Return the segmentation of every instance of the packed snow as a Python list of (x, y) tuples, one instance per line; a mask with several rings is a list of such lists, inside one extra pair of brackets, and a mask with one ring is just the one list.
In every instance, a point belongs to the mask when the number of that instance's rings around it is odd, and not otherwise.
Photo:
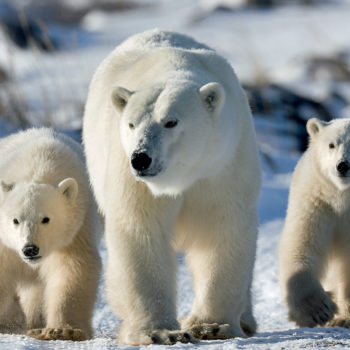
[[(332, 82), (326, 77), (311, 83), (305, 79), (305, 60), (316, 55), (328, 56), (350, 48), (350, 2), (346, 0), (323, 3), (315, 7), (296, 5), (281, 6), (270, 10), (240, 9), (244, 1), (192, 0), (181, 0), (173, 1), (160, 0), (156, 1), (144, 1), (144, 5), (127, 11), (105, 13), (99, 10), (93, 11), (84, 16), (80, 29), (52, 27), (59, 37), (65, 39), (64, 48), (56, 53), (45, 54), (38, 51), (24, 51), (9, 44), (0, 30), (0, 65), (14, 73), (17, 80), (10, 83), (15, 91), (23, 97), (27, 117), (32, 125), (52, 125), (61, 130), (80, 129), (84, 102), (89, 81), (99, 62), (119, 43), (131, 34), (155, 27), (177, 31), (190, 35), (214, 48), (231, 62), (241, 80), (245, 82), (271, 81), (285, 84), (309, 96), (324, 96)], [(286, 211), (289, 185), (294, 167), (300, 155), (289, 138), (277, 134), (274, 138), (264, 137), (264, 131), (268, 122), (261, 118), (255, 118), (263, 170), (263, 185), (259, 205), (260, 225), (256, 263), (253, 284), (253, 302), (259, 330), (255, 336), (245, 339), (239, 338), (222, 341), (202, 341), (197, 344), (174, 344), (171, 349), (201, 348), (210, 349), (303, 349), (330, 347), (337, 349), (350, 347), (350, 331), (342, 328), (297, 328), (294, 323), (288, 321), (286, 308), (282, 303), (278, 280), (278, 245)], [(68, 341), (40, 341), (21, 335), (0, 334), (0, 349), (21, 349), (25, 350), (44, 349), (128, 349), (133, 347), (118, 345), (115, 337), (119, 322), (109, 306), (105, 295), (104, 280), (102, 275), (93, 322), (95, 336), (92, 340), (76, 343)], [(180, 317), (188, 313), (193, 299), (192, 282), (183, 255), (178, 255), (178, 313)], [(0, 132), (3, 137), (16, 130), (15, 126), (1, 121)], [(338, 86), (350, 97), (349, 84)], [(101, 252), (104, 263), (106, 262), (106, 249), (102, 241)], [(231, 6), (232, 10), (215, 10), (218, 5)], [(152, 345), (146, 349), (162, 349), (168, 346)]]

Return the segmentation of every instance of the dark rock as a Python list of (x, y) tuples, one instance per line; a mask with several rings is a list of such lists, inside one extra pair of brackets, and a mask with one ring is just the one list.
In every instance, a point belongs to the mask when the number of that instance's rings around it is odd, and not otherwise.
[(6, 33), (13, 43), (19, 47), (25, 49), (34, 46), (42, 50), (47, 51), (53, 51), (58, 48), (58, 43), (51, 37), (48, 29), (45, 24), (22, 16), (17, 14), (17, 15), (1, 18), (0, 22)]
[(312, 117), (316, 117), (327, 122), (332, 118), (332, 114), (326, 102), (320, 102), (299, 94), (285, 87), (274, 84), (267, 84), (263, 85), (244, 85), (252, 111), (253, 115), (262, 117), (270, 120), (273, 122), (279, 122), (284, 126), (277, 131), (281, 136), (294, 137), (297, 143), (297, 150), (302, 152), (306, 149), (308, 142), (308, 135), (306, 129), (306, 121)]
[(346, 82), (350, 81), (350, 73), (349, 58), (347, 53), (342, 52), (332, 57), (314, 57), (309, 60), (307, 64), (307, 73), (310, 79), (316, 80), (319, 77), (324, 77), (326, 76), (329, 80)]

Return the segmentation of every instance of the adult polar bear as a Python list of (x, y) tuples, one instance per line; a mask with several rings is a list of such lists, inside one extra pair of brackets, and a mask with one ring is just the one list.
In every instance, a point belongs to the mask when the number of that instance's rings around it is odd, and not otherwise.
[[(251, 115), (245, 95), (230, 65), (214, 51), (184, 35), (157, 30), (152, 30), (131, 37), (114, 50), (101, 64), (92, 79), (85, 112), (83, 136), (91, 182), (101, 211), (105, 217), (106, 242), (108, 251), (107, 288), (111, 305), (122, 320), (118, 338), (122, 343), (137, 344), (186, 342), (192, 340), (187, 331), (200, 338), (208, 339), (227, 338), (253, 333), (257, 327), (252, 313), (250, 291), (256, 246), (257, 224), (257, 203), (260, 187), (260, 171)], [(181, 332), (176, 318), (175, 255), (172, 246), (187, 251), (187, 260), (194, 277), (195, 300), (191, 313), (181, 320)]]

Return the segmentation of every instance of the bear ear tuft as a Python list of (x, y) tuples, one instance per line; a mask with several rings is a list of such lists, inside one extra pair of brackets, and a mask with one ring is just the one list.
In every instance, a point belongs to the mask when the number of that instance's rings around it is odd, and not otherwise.
[(306, 127), (308, 134), (312, 137), (319, 133), (322, 128), (326, 125), (326, 123), (316, 118), (312, 118), (308, 120)]
[(5, 182), (1, 179), (0, 180), (0, 197), (1, 201), (3, 199), (5, 194), (9, 192), (14, 188), (15, 184), (13, 183), (10, 184)]
[(122, 111), (128, 102), (129, 98), (134, 93), (122, 87), (117, 86), (117, 87), (114, 88), (112, 92), (111, 98), (114, 105), (119, 111)]
[(208, 110), (212, 112), (216, 112), (219, 111), (222, 106), (224, 102), (225, 96), (225, 92), (221, 84), (215, 82), (211, 82), (202, 86), (199, 90), (202, 100)]
[(2, 180), (0, 180), (1, 190), (4, 192), (8, 192), (12, 190), (14, 188), (15, 184), (13, 183), (10, 184), (5, 182)]
[(71, 200), (75, 200), (77, 196), (78, 192), (78, 185), (75, 179), (73, 178), (66, 178), (59, 183), (57, 187), (60, 192), (61, 193), (69, 199)]

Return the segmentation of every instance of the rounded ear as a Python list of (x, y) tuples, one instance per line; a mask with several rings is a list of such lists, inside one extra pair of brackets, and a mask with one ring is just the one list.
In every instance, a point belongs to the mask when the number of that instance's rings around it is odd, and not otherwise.
[(124, 88), (118, 86), (113, 89), (111, 96), (112, 101), (115, 107), (120, 111), (122, 111), (126, 105), (130, 97), (130, 96), (134, 93)]
[(71, 200), (75, 200), (77, 196), (78, 192), (78, 185), (75, 179), (73, 178), (66, 178), (59, 183), (57, 187), (60, 193), (61, 193), (69, 199)]
[(7, 193), (11, 191), (14, 188), (15, 184), (13, 183), (10, 184), (5, 182), (1, 179), (0, 180), (0, 200), (2, 201)]
[(310, 119), (309, 119), (306, 125), (306, 127), (308, 134), (312, 137), (319, 133), (322, 128), (326, 125), (326, 123), (316, 118), (312, 118)]
[(221, 84), (215, 82), (211, 82), (202, 86), (199, 90), (202, 100), (206, 107), (209, 111), (214, 112), (219, 111), (223, 104), (225, 99), (225, 92)]

